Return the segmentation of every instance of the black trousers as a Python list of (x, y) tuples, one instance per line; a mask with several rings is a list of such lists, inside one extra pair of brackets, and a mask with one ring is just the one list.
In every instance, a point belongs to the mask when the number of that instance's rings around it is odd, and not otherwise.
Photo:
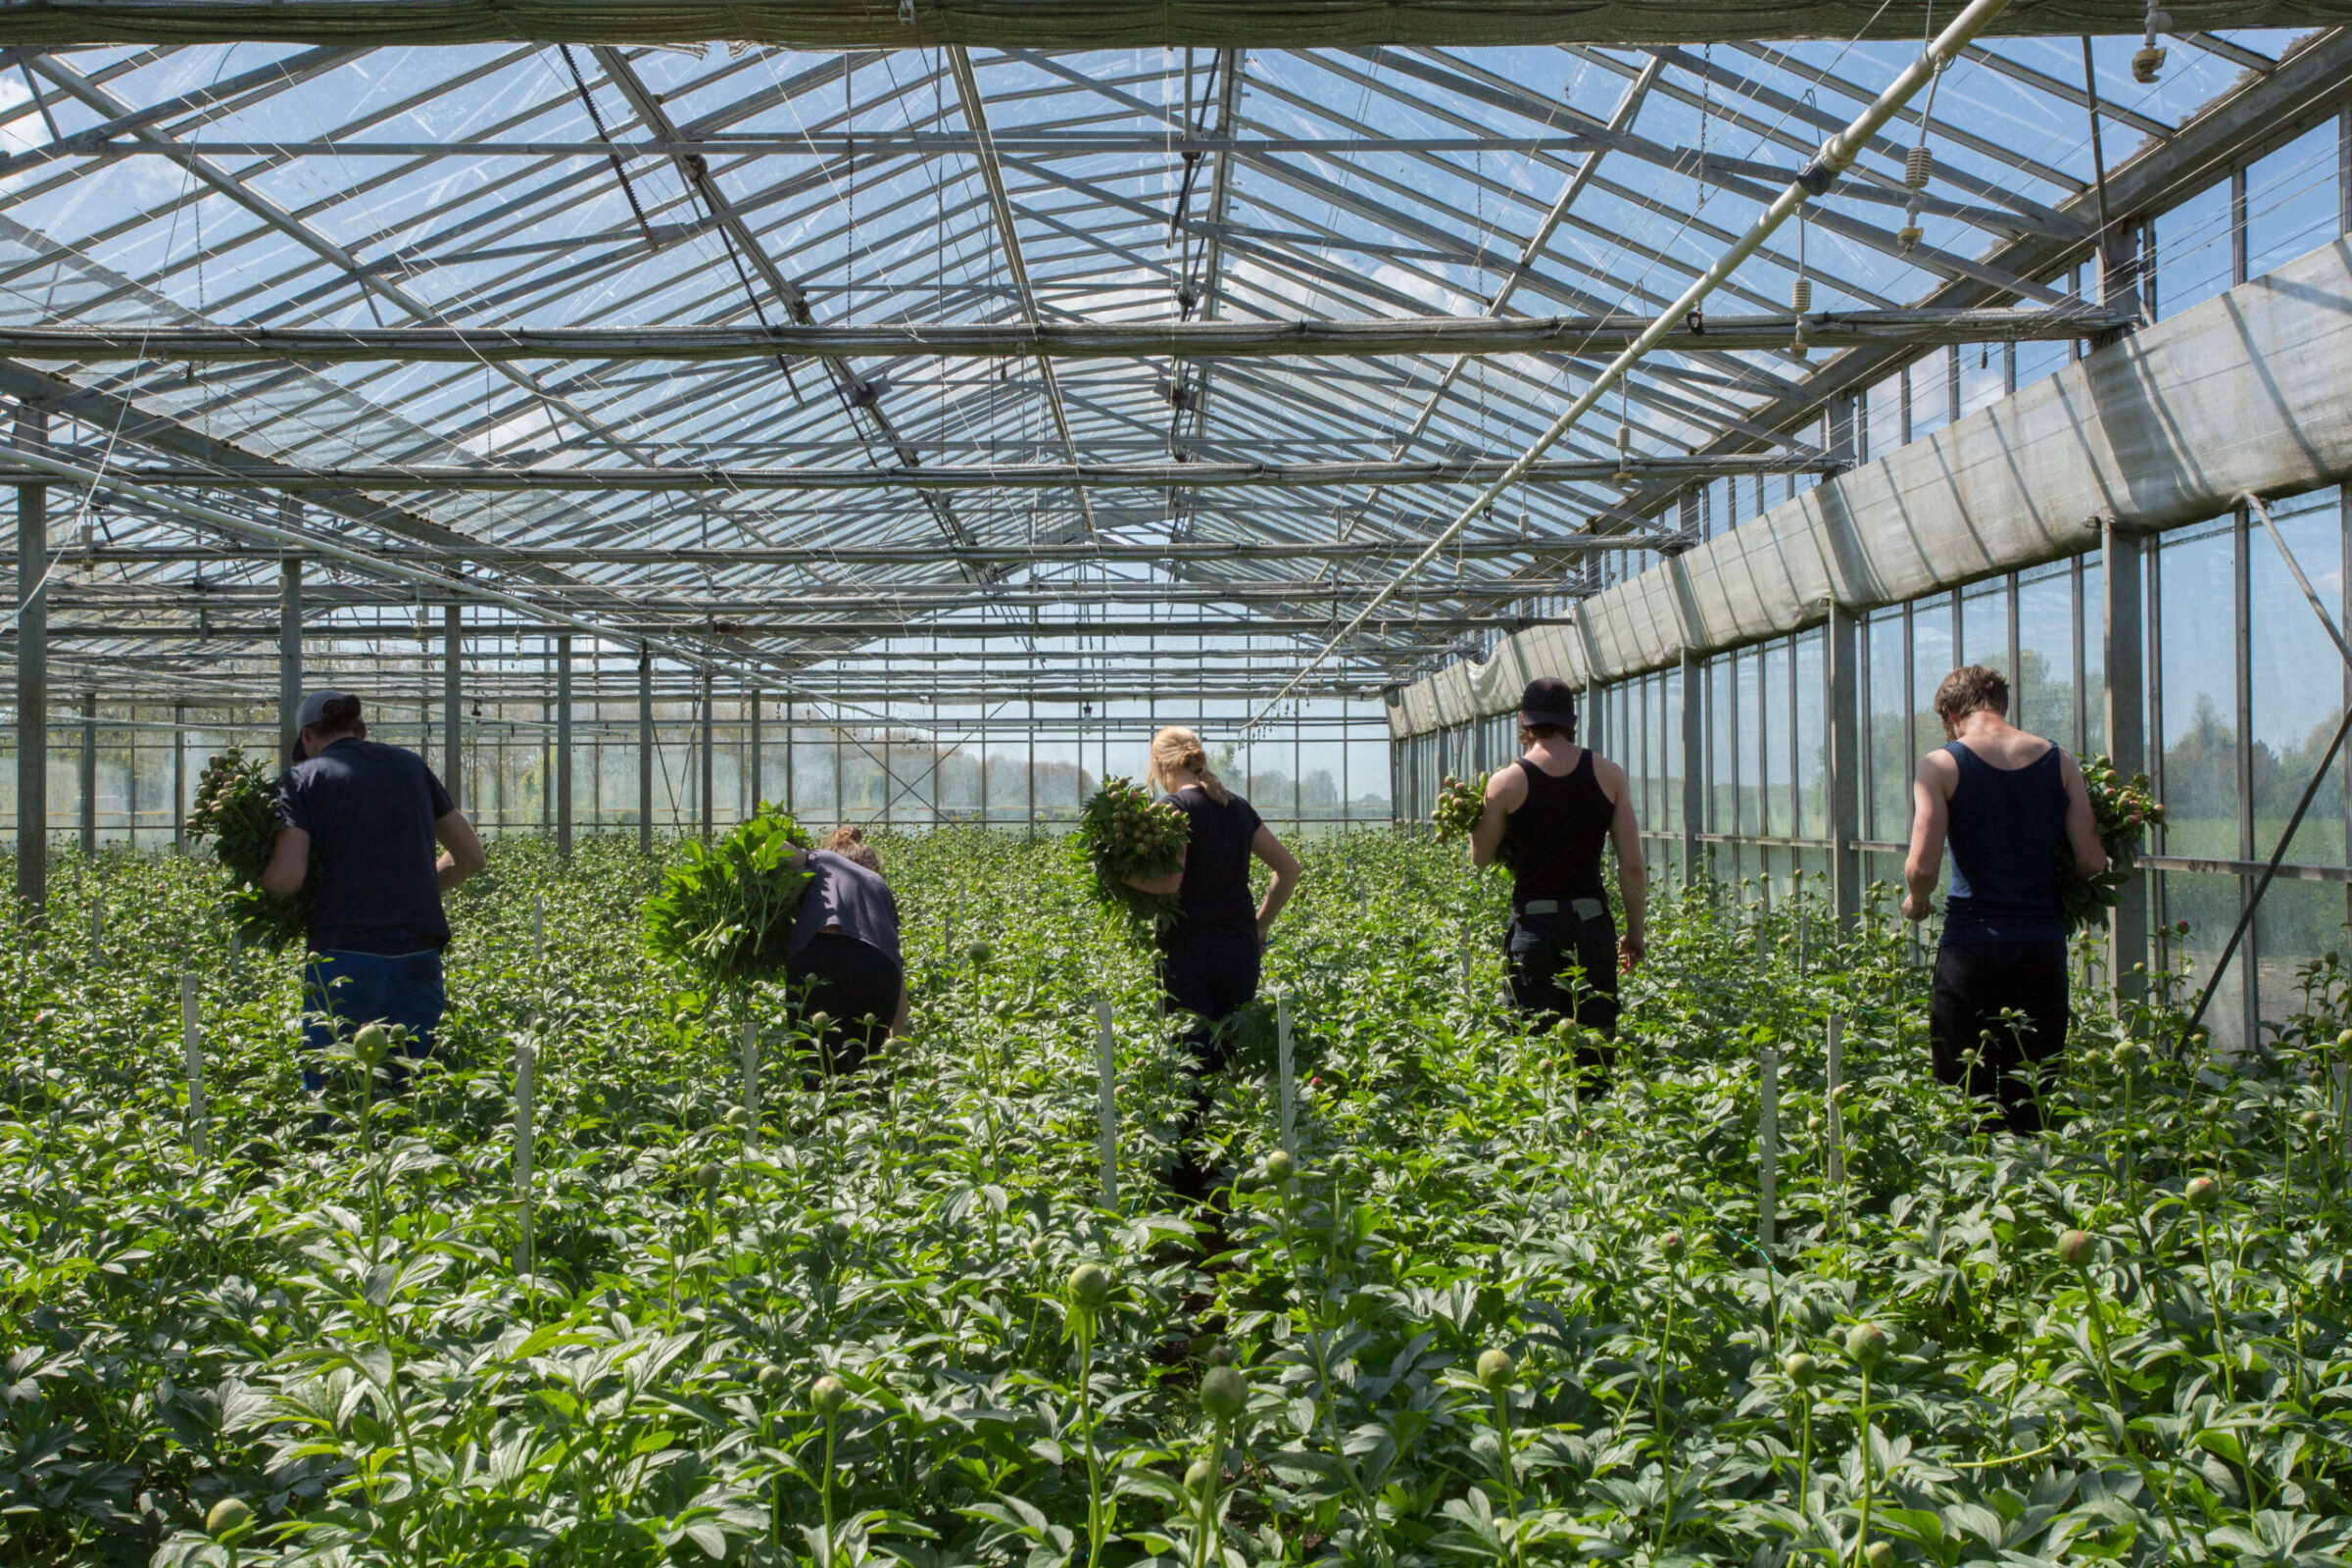
[(1159, 956), (1159, 981), (1168, 1008), (1194, 1013), (1198, 1020), (1186, 1037), (1199, 1082), (1192, 1104), (1177, 1128), (1178, 1162), (1166, 1183), (1176, 1194), (1197, 1202), (1207, 1202), (1213, 1191), (1213, 1178), (1202, 1157), (1198, 1137), (1209, 1095), (1206, 1079), (1226, 1066), (1229, 1047), (1216, 1026), (1255, 998), (1261, 974), (1262, 947), (1253, 930), (1246, 935), (1193, 935)]
[[(1530, 1023), (1543, 1029), (1572, 1017), (1578, 1025), (1613, 1039), (1619, 1018), (1617, 930), (1604, 900), (1599, 915), (1583, 919), (1567, 906), (1554, 913), (1534, 914), (1515, 910), (1506, 935), (1511, 994), (1516, 1007), (1535, 1016)], [(1606, 1054), (1581, 1038), (1574, 1053), (1577, 1067), (1604, 1073), (1608, 1064)]]
[(2045, 1120), (2036, 1088), (2043, 1068), (2063, 1052), (2069, 1027), (2067, 952), (2062, 941), (1967, 944), (1939, 948), (1934, 976), (1931, 1008), (1932, 1066), (1937, 1080), (1993, 1102), (2010, 1131), (2024, 1135), (2041, 1130)]
[(904, 977), (902, 965), (881, 950), (837, 931), (819, 934), (787, 963), (787, 982), (795, 1001), (796, 1016), (804, 1019), (820, 1011), (830, 1015), (830, 1024), (817, 1035), (816, 1046), (829, 1069), (837, 1074), (857, 1071), (873, 1046), (886, 1038), (895, 1018)]

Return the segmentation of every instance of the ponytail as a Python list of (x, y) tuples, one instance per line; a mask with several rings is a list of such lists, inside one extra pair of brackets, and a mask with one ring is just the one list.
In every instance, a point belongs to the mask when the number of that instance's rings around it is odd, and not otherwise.
[(1206, 794), (1220, 806), (1230, 803), (1230, 793), (1208, 764), (1204, 751), (1196, 733), (1188, 728), (1171, 726), (1155, 732), (1150, 746), (1150, 760), (1146, 781), (1147, 788), (1155, 794), (1172, 793), (1172, 774), (1179, 769), (1199, 775)]

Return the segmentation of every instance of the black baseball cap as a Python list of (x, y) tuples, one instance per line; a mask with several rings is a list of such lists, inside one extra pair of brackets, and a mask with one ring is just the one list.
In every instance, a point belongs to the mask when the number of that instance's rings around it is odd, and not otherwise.
[(1525, 725), (1552, 725), (1567, 729), (1574, 729), (1578, 723), (1577, 701), (1575, 689), (1562, 679), (1544, 677), (1530, 682), (1525, 688), (1520, 705), (1519, 721)]

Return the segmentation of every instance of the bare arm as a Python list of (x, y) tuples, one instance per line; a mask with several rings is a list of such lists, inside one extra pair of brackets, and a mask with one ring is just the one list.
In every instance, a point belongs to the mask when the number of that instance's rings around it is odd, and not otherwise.
[(1524, 772), (1515, 765), (1495, 769), (1490, 777), (1485, 792), (1485, 808), (1471, 834), (1471, 858), (1474, 867), (1483, 869), (1494, 861), (1499, 853), (1507, 827), (1507, 816), (1525, 804), (1528, 789)]
[(265, 891), (279, 898), (289, 898), (299, 892), (307, 876), (311, 837), (305, 830), (288, 826), (280, 828), (272, 844), (270, 858), (260, 878), (260, 884)]
[(1272, 924), (1300, 879), (1301, 869), (1296, 858), (1270, 830), (1261, 823), (1252, 838), (1251, 851), (1272, 871), (1272, 879), (1256, 913), (1256, 924), (1261, 940), (1265, 939)]
[(1957, 782), (1957, 767), (1949, 754), (1938, 749), (1921, 760), (1913, 786), (1915, 811), (1910, 845), (1905, 865), (1905, 894), (1902, 911), (1908, 920), (1921, 921), (1934, 910), (1933, 900), (1939, 878), (1949, 819), (1949, 798)]
[(2071, 754), (2061, 751), (2061, 770), (2068, 803), (2065, 823), (2065, 830), (2077, 872), (2085, 877), (2097, 875), (2107, 869), (2108, 859), (2098, 832), (2097, 822), (2078, 761)]
[(1624, 907), (1625, 929), (1620, 939), (1621, 965), (1629, 970), (1639, 964), (1646, 955), (1646, 866), (1640, 840), (1640, 829), (1629, 782), (1621, 766), (1595, 757), (1596, 772), (1602, 790), (1614, 798), (1615, 807), (1609, 830), (1617, 863), (1620, 894)]
[(1179, 847), (1175, 869), (1161, 876), (1148, 878), (1132, 875), (1123, 878), (1126, 884), (1147, 894), (1172, 896), (1181, 889), (1189, 844)]
[(468, 819), (460, 811), (454, 810), (435, 820), (433, 833), (445, 852), (435, 862), (439, 888), (446, 894), (485, 868), (486, 858), (478, 838)]

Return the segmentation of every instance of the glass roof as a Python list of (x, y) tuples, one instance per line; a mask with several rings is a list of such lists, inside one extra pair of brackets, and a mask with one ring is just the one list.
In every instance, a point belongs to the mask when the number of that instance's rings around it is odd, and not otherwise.
[[(0, 76), (0, 328), (103, 323), (231, 328), (833, 326), (1655, 315), (1719, 255), (1820, 146), (1919, 53), (1914, 44), (1815, 42), (1642, 48), (798, 52), (761, 45), (314, 48), (259, 44), (14, 51)], [(614, 661), (651, 636), (665, 656), (781, 684), (787, 671), (880, 670), (909, 648), (1064, 648), (1086, 631), (1109, 684), (1142, 680), (1155, 659), (1251, 638), (1255, 681), (1269, 691), (1493, 477), (1457, 466), (1387, 481), (1169, 485), (1163, 465), (1503, 462), (1523, 454), (1615, 350), (1212, 358), (940, 355), (903, 331), (858, 357), (170, 363), (144, 356), (29, 368), (99, 395), (48, 428), (62, 455), (113, 481), (52, 501), (59, 659), (119, 662), (158, 690), (246, 668), (274, 635), (275, 553), (125, 487), (142, 469), (174, 469), (170, 495), (449, 572), (483, 547), (560, 554), (470, 561), (463, 576), (601, 633)], [(2154, 157), (2208, 105), (2268, 76), (2297, 40), (2279, 31), (2176, 37), (2155, 84), (2132, 80), (2133, 36), (2092, 43), (2102, 140), (2095, 162), (2082, 39), (1997, 38), (1968, 51), (1808, 213), (1747, 261), (1706, 306), (1722, 318), (1786, 313), (1801, 270), (1816, 313), (2060, 302), (2094, 230), (2094, 172)], [(1824, 397), (1853, 387), (1847, 349), (1704, 348), (1656, 351), (1548, 454), (1586, 466), (1520, 486), (1322, 673), (1324, 687), (1362, 690), (1422, 671), (1513, 617), (1557, 614), (1595, 580), (1574, 541), (1655, 522), (1684, 477), (1615, 481), (1620, 439), (1634, 460), (1740, 454), (1825, 463)], [(194, 483), (241, 456), (310, 468), (755, 469), (764, 478), (688, 488), (459, 489), (375, 477), (350, 492)], [(439, 626), (439, 589), (323, 562), (310, 567), (310, 635), (416, 634)], [(968, 487), (787, 488), (790, 474), (960, 469)], [(1904, 159), (1924, 120), (1933, 168), (1907, 247)], [(1074, 464), (1152, 472), (1073, 484), (996, 470)], [(1045, 660), (972, 680), (1067, 682)], [(529, 630), (534, 615), (511, 601), (478, 622)]]

